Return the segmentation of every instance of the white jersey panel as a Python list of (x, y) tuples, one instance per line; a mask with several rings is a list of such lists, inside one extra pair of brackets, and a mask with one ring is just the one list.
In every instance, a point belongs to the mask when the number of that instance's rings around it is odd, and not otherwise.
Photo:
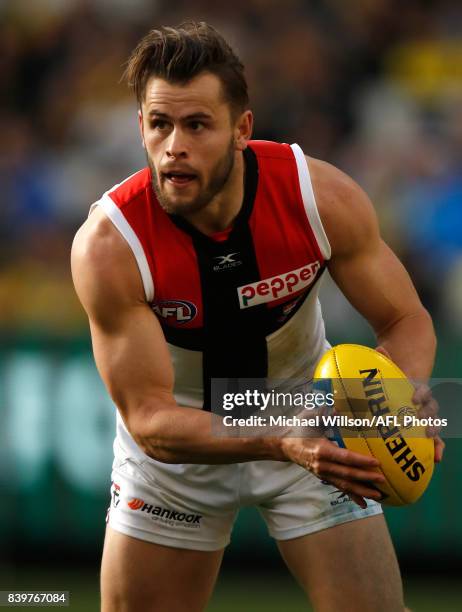
[(268, 375), (270, 379), (287, 381), (291, 379), (308, 380), (312, 378), (315, 367), (320, 358), (329, 347), (325, 335), (325, 328), (318, 297), (322, 276), (316, 283), (300, 308), (284, 326), (267, 337), (269, 362)]

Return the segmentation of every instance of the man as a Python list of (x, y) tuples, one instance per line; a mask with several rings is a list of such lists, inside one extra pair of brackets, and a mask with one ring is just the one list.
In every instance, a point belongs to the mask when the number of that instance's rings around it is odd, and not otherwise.
[[(432, 324), (400, 262), (380, 239), (375, 215), (366, 195), (351, 179), (327, 163), (305, 157), (298, 146), (251, 141), (252, 122), (242, 64), (221, 36), (205, 23), (188, 23), (176, 28), (153, 30), (140, 42), (130, 59), (126, 73), (138, 99), (140, 131), (149, 166), (105, 193), (75, 238), (72, 257), (74, 283), (89, 317), (97, 368), (118, 408), (112, 495), (102, 565), (102, 607), (105, 612), (142, 609), (173, 612), (203, 610), (211, 593), (239, 505), (257, 504), (288, 566), (308, 594), (316, 610), (403, 611), (403, 596), (398, 566), (379, 504), (377, 461), (340, 448), (324, 438), (267, 437), (225, 438), (212, 435), (210, 380), (219, 377), (311, 378), (317, 361), (328, 347), (317, 297), (320, 278), (326, 267), (344, 294), (373, 326), (380, 344), (412, 379), (429, 377), (436, 347)], [(336, 488), (351, 498), (344, 504), (330, 504)], [(289, 293), (286, 285), (288, 272), (297, 280)]]

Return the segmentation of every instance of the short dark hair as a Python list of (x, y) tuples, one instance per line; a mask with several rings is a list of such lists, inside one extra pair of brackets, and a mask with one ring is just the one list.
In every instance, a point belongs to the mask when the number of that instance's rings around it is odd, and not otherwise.
[(202, 72), (209, 72), (217, 76), (221, 81), (225, 100), (230, 103), (233, 110), (239, 113), (246, 109), (249, 102), (247, 84), (244, 74), (244, 66), (225, 39), (211, 26), (204, 22), (188, 21), (174, 27), (163, 26), (158, 29), (154, 29), (141, 39), (129, 58), (124, 77), (133, 90), (140, 106), (145, 97), (147, 81), (150, 77), (155, 76), (173, 83), (185, 84)]

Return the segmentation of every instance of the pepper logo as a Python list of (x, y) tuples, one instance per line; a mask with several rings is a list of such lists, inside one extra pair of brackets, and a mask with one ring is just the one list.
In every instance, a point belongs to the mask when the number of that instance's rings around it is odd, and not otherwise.
[(310, 285), (321, 267), (319, 260), (301, 267), (283, 274), (242, 286), (237, 289), (240, 306), (243, 309), (260, 304), (274, 301), (297, 292)]
[(197, 313), (197, 306), (191, 302), (184, 300), (162, 300), (152, 305), (152, 309), (158, 316), (167, 321), (173, 321), (179, 324), (184, 324), (194, 319)]
[(141, 508), (145, 505), (145, 502), (142, 500), (138, 498), (134, 498), (128, 502), (127, 503), (128, 506), (133, 510), (138, 510)]

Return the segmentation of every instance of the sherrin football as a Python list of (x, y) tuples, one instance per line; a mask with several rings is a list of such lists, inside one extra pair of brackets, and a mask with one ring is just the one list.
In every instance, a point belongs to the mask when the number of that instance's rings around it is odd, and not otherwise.
[(387, 480), (378, 487), (383, 495), (382, 504), (400, 506), (414, 503), (425, 491), (431, 479), (434, 463), (434, 441), (426, 436), (425, 427), (418, 422), (418, 407), (412, 401), (414, 387), (397, 365), (384, 355), (368, 347), (351, 344), (343, 344), (331, 348), (321, 359), (314, 372), (315, 387), (326, 389), (326, 383), (334, 396), (333, 414), (336, 420), (328, 422), (335, 424), (330, 430), (330, 437), (340, 445), (356, 452), (375, 457), (380, 463), (379, 469)]

